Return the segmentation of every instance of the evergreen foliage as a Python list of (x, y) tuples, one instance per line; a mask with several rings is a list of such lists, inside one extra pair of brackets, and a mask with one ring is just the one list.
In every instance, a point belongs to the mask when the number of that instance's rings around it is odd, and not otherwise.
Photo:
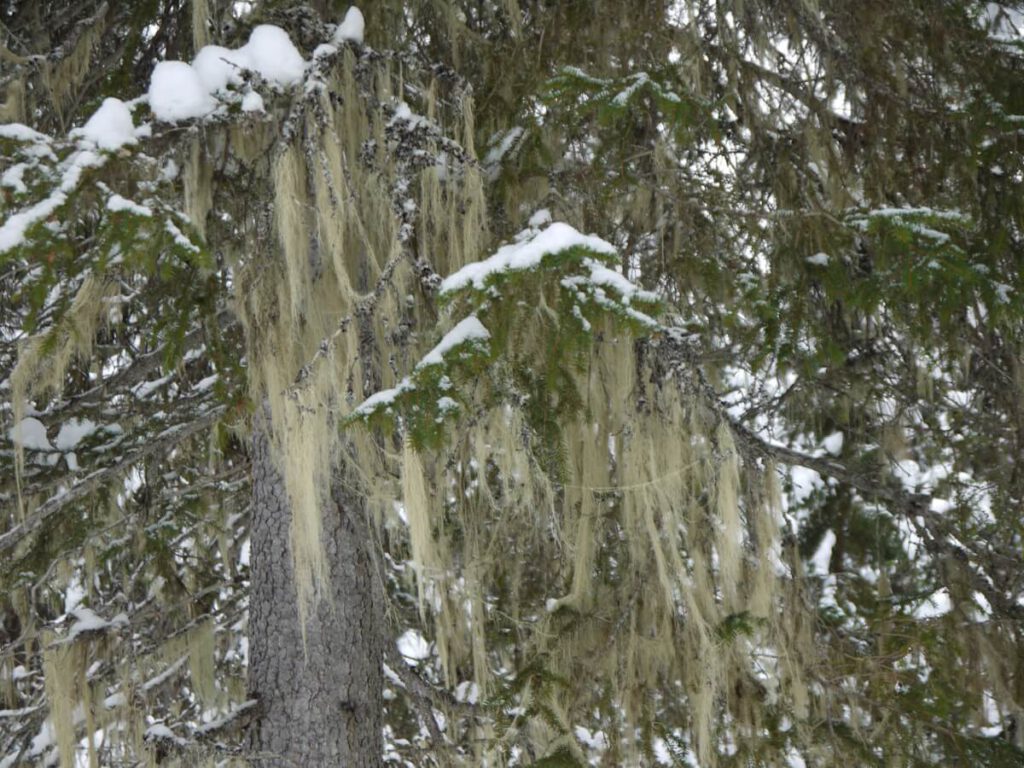
[[(387, 598), (385, 762), (400, 765), (991, 765), (1024, 765), (1024, 517), (1024, 154), (1024, 5), (963, 0), (420, 1), (367, 3), (365, 41), (333, 37), (348, 5), (326, 0), (153, 0), (131, 3), (14, 0), (0, 10), (0, 711), (0, 765), (242, 765), (259, 708), (247, 692), (251, 434), (266, 432), (292, 508), (289, 546), (303, 621), (323, 597), (326, 568), (320, 511), (338, 487), (365, 501), (365, 530)], [(262, 24), (281, 28), (307, 65), (296, 83), (253, 59), (199, 99), (211, 109), (164, 122), (144, 98), (157, 61), (190, 60), (207, 44), (240, 50)]]

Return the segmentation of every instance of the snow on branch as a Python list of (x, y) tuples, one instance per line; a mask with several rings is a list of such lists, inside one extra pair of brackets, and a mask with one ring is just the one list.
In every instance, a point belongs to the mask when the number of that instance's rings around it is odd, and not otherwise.
[(555, 335), (548, 340), (567, 360), (590, 339), (594, 322), (606, 316), (642, 332), (661, 328), (652, 315), (660, 309), (658, 296), (639, 287), (613, 268), (617, 253), (613, 245), (595, 235), (585, 235), (563, 222), (551, 223), (548, 211), (540, 211), (531, 219), (529, 227), (487, 259), (465, 265), (440, 283), (441, 300), (468, 313), (397, 385), (373, 394), (353, 410), (346, 423), (401, 419), (415, 446), (443, 441), (443, 421), (460, 412), (460, 401), (469, 400), (463, 389), (479, 385), (479, 374), (498, 358), (509, 357), (510, 327), (517, 325), (524, 306), (537, 307), (536, 297), (556, 286)]
[(458, 410), (458, 402), (445, 393), (453, 387), (448, 373), (454, 373), (458, 366), (488, 361), (491, 350), (489, 342), (491, 334), (475, 315), (471, 315), (454, 326), (431, 351), (422, 358), (409, 376), (404, 377), (395, 387), (379, 391), (368, 398), (352, 412), (348, 421), (367, 421), (379, 414), (391, 413), (396, 406), (411, 405), (411, 401), (421, 399), (423, 392), (434, 390), (439, 396), (428, 402), (424, 399), (420, 409), (432, 416), (434, 421), (441, 422), (447, 414)]
[(609, 313), (647, 329), (656, 329), (659, 325), (652, 315), (659, 311), (659, 298), (652, 292), (642, 289), (614, 268), (617, 251), (613, 245), (595, 235), (585, 235), (564, 222), (549, 223), (551, 215), (543, 209), (531, 219), (530, 227), (486, 260), (468, 264), (441, 282), (440, 291), (442, 298), (449, 300), (475, 293), (479, 299), (473, 303), (487, 304), (500, 297), (502, 286), (511, 279), (531, 273), (543, 278), (556, 275), (571, 315), (587, 333), (592, 324), (585, 316), (585, 310), (597, 308), (601, 313)]
[(0, 536), (0, 552), (11, 552), (27, 537), (44, 525), (47, 520), (125, 471), (129, 467), (148, 457), (161, 455), (217, 422), (226, 412), (226, 405), (214, 406), (199, 414), (190, 414), (188, 420), (175, 424), (149, 439), (135, 451), (122, 456), (111, 464), (95, 471), (73, 483), (70, 487), (59, 491), (37, 507), (25, 520), (11, 527)]

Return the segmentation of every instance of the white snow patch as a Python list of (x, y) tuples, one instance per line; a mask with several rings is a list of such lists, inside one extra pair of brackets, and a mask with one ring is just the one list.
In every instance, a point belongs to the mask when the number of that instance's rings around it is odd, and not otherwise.
[(0, 710), (0, 720), (18, 718), (28, 715), (39, 710), (41, 706), (31, 706), (15, 709), (6, 709)]
[(399, 637), (396, 644), (399, 652), (407, 662), (411, 662), (421, 661), (427, 659), (431, 655), (430, 644), (421, 633), (414, 629), (409, 629)]
[[(301, 80), (305, 72), (306, 63), (286, 32), (275, 25), (259, 25), (252, 30), (248, 42), (240, 48), (232, 50), (221, 46), (206, 46), (199, 51), (191, 64), (178, 61), (161, 61), (154, 69), (149, 88), (149, 105), (157, 120), (169, 122), (206, 117), (220, 106), (215, 94), (228, 95), (231, 87), (241, 86), (243, 71), (248, 70), (256, 73), (273, 86), (283, 88), (293, 86)], [(262, 97), (247, 92), (242, 98), (242, 111), (261, 111), (263, 107)]]
[(32, 673), (28, 670), (22, 665), (18, 665), (13, 670), (11, 679), (15, 681), (26, 679), (32, 676)]
[(646, 72), (640, 72), (630, 77), (633, 82), (614, 97), (612, 101), (618, 106), (622, 106), (626, 104), (631, 97), (644, 85), (651, 80), (649, 76)]
[(76, 619), (69, 630), (67, 638), (69, 641), (85, 632), (103, 631), (112, 628), (127, 626), (129, 622), (127, 615), (123, 612), (117, 615), (109, 621), (104, 619), (88, 608), (80, 607), (71, 612)]
[(895, 462), (896, 475), (907, 491), (929, 493), (935, 488), (937, 484), (944, 480), (952, 474), (952, 467), (947, 463), (939, 463), (926, 467), (910, 459), (903, 459)]
[(103, 702), (105, 709), (110, 710), (121, 707), (127, 704), (128, 700), (126, 694), (119, 692), (106, 697)]
[(24, 173), (30, 166), (26, 163), (17, 163), (6, 170), (0, 177), (0, 186), (9, 187), (22, 194), (26, 193), (28, 189), (23, 179)]
[(525, 240), (503, 246), (492, 256), (485, 260), (468, 264), (442, 281), (440, 289), (441, 294), (454, 292), (470, 285), (481, 289), (488, 278), (498, 273), (531, 269), (539, 265), (544, 257), (575, 247), (583, 247), (602, 254), (611, 255), (616, 253), (615, 248), (608, 242), (594, 235), (584, 235), (568, 224), (557, 222)]
[(822, 447), (829, 453), (833, 455), (839, 455), (842, 449), (844, 441), (844, 436), (841, 431), (837, 431), (824, 438), (822, 442)]
[(832, 529), (828, 529), (824, 534), (815, 552), (812, 556), (810, 561), (816, 574), (825, 576), (829, 574), (829, 567), (833, 549), (836, 542), (836, 535)]
[(623, 275), (618, 272), (592, 260), (586, 260), (584, 264), (590, 268), (589, 280), (596, 285), (612, 288), (620, 294), (626, 303), (630, 303), (631, 299), (637, 298), (643, 301), (653, 302), (658, 300), (653, 293), (641, 290)]
[[(490, 333), (473, 314), (461, 321), (444, 336), (440, 342), (417, 363), (415, 370), (420, 370), (430, 366), (443, 364), (444, 356), (456, 348), (468, 342), (486, 342), (490, 337)], [(415, 388), (410, 377), (404, 377), (395, 387), (378, 391), (364, 400), (352, 413), (353, 417), (364, 416), (383, 406), (388, 407), (401, 394)], [(438, 402), (443, 413), (451, 406), (457, 407), (457, 403), (449, 398), (441, 398)]]
[(202, 379), (193, 386), (193, 391), (204, 391), (212, 387), (220, 378), (219, 374), (215, 373)]
[(104, 165), (105, 159), (90, 148), (82, 148), (77, 151), (65, 162), (59, 186), (46, 198), (8, 217), (0, 228), (0, 255), (22, 244), (29, 228), (47, 219), (66, 203), (68, 195), (77, 187), (85, 170)]
[(806, 762), (802, 756), (797, 752), (795, 748), (791, 746), (786, 755), (787, 764), (786, 764), (787, 768), (806, 768)]
[(458, 410), (458, 402), (448, 396), (444, 396), (438, 399), (437, 404), (438, 411), (442, 414), (444, 414)]
[(591, 750), (602, 752), (608, 749), (609, 743), (607, 736), (601, 731), (592, 731), (584, 726), (578, 725), (574, 727), (574, 732), (578, 741)]
[(478, 685), (474, 682), (468, 681), (462, 681), (456, 686), (454, 694), (457, 701), (474, 705), (478, 702), (480, 690)]
[(86, 595), (86, 590), (80, 581), (75, 578), (68, 586), (65, 591), (64, 598), (64, 609), (65, 613), (70, 613), (75, 610), (79, 606)]
[(146, 681), (141, 687), (144, 692), (148, 692), (162, 684), (182, 668), (189, 659), (189, 655), (186, 654), (180, 657), (161, 672), (155, 676)]
[(202, 48), (196, 55), (192, 63), (207, 93), (214, 93), (226, 90), (229, 85), (238, 86), (242, 84), (242, 71), (251, 68), (247, 57), (239, 50), (234, 50), (215, 45), (210, 45)]
[(990, 602), (981, 592), (975, 591), (972, 596), (976, 604), (979, 608), (983, 618), (988, 620), (992, 615), (992, 608)]
[(47, 438), (45, 425), (37, 419), (32, 417), (26, 417), (9, 431), (9, 436), (12, 441), (24, 449), (43, 451), (50, 451), (52, 447)]
[(172, 237), (177, 245), (182, 248), (191, 252), (198, 253), (200, 249), (187, 237), (173, 221), (165, 219), (165, 229)]
[(80, 138), (102, 150), (115, 151), (126, 145), (136, 143), (135, 128), (129, 107), (118, 98), (106, 98), (103, 102), (82, 127), (71, 132), (70, 136)]
[(410, 127), (414, 129), (421, 125), (429, 124), (428, 119), (414, 112), (405, 101), (401, 101), (396, 104), (392, 117), (389, 121), (389, 125), (394, 125), (401, 122), (408, 123)]
[(152, 210), (147, 206), (139, 204), (122, 196), (114, 193), (107, 202), (107, 209), (113, 212), (121, 212), (126, 211), (139, 216), (148, 217), (152, 217)]
[(948, 591), (945, 587), (935, 592), (921, 603), (914, 611), (915, 618), (922, 619), (931, 619), (938, 618), (947, 614), (952, 608), (952, 602)]
[(97, 431), (97, 424), (88, 419), (71, 418), (61, 426), (54, 444), (57, 450), (66, 451), (74, 449), (81, 440)]
[(950, 240), (950, 236), (943, 232), (918, 224), (907, 224), (908, 229), (922, 236), (933, 240), (940, 244), (945, 244)]
[(175, 122), (183, 120), (205, 117), (215, 110), (218, 104), (210, 94), (202, 78), (195, 68), (184, 62), (176, 61), (164, 61), (157, 64), (152, 75), (148, 92), (150, 108), (157, 119), (166, 122)]
[(367, 398), (357, 407), (353, 411), (353, 416), (356, 416), (368, 414), (383, 405), (389, 405), (402, 393), (412, 389), (412, 383), (408, 377), (404, 377), (396, 387), (391, 388), (378, 391)]
[(490, 333), (478, 319), (475, 315), (471, 315), (461, 321), (445, 335), (439, 343), (417, 363), (416, 371), (428, 366), (443, 364), (445, 355), (455, 348), (468, 342), (475, 341), (481, 342), (486, 341), (490, 338)]
[[(496, 143), (488, 152), (484, 159), (485, 166), (497, 166), (520, 138), (524, 134), (524, 129), (520, 126), (514, 126), (502, 135), (501, 140)], [(550, 214), (548, 214), (547, 220), (538, 223), (534, 223), (534, 219), (530, 219), (530, 226), (538, 227), (545, 223), (550, 223), (551, 219)]]
[(323, 43), (316, 47), (313, 52), (313, 59), (316, 60), (336, 54), (338, 52), (338, 48), (332, 44)]
[(866, 215), (871, 217), (898, 218), (921, 216), (965, 223), (970, 219), (958, 209), (935, 209), (927, 207), (886, 207), (867, 211)]
[(173, 732), (169, 727), (163, 724), (158, 723), (149, 726), (144, 733), (145, 740), (150, 741), (156, 741), (165, 740), (170, 741), (178, 745), (184, 746), (187, 742), (176, 735)]
[(273, 84), (284, 87), (294, 85), (302, 79), (305, 69), (305, 63), (300, 53), (284, 30), (274, 25), (260, 25), (254, 28), (246, 45), (237, 52), (247, 60), (249, 67)]
[(805, 501), (817, 490), (824, 488), (825, 484), (820, 475), (817, 471), (802, 466), (794, 465), (790, 471), (791, 482), (793, 486), (792, 499), (794, 503), (799, 504)]
[(170, 160), (169, 158), (161, 170), (160, 177), (162, 181), (170, 182), (176, 179), (180, 169), (172, 157)]
[(172, 379), (172, 375), (168, 375), (155, 380), (143, 381), (133, 387), (132, 391), (135, 396), (140, 399), (144, 399), (148, 397), (155, 391), (162, 387)]
[(23, 142), (40, 143), (49, 143), (49, 138), (45, 135), (35, 130), (26, 125), (19, 123), (12, 123), (0, 125), (0, 138)]
[(666, 742), (661, 737), (656, 737), (653, 741), (653, 749), (655, 761), (658, 765), (669, 766), (675, 765), (676, 761), (669, 750)]
[(56, 733), (51, 719), (47, 718), (42, 725), (38, 733), (33, 738), (30, 744), (28, 753), (30, 757), (37, 757), (52, 746), (56, 741)]
[(243, 97), (241, 105), (242, 112), (265, 112), (264, 101), (261, 95), (254, 91), (248, 91)]
[(353, 42), (361, 45), (364, 41), (365, 25), (365, 20), (361, 11), (356, 6), (351, 6), (347, 11), (342, 23), (338, 26), (334, 34), (333, 39), (334, 43)]
[(246, 567), (250, 566), (251, 548), (251, 541), (247, 538), (242, 543), (239, 549), (238, 560), (239, 564)]
[(541, 208), (534, 213), (530, 218), (528, 222), (529, 227), (537, 229), (552, 222), (552, 215), (549, 209), (545, 208)]
[(822, 252), (806, 257), (806, 262), (813, 265), (822, 266), (827, 266), (830, 260), (829, 255)]

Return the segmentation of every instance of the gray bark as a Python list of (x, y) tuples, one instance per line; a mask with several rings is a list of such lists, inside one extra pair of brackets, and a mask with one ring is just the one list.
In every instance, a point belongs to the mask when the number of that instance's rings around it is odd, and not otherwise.
[(251, 579), (249, 675), (250, 695), (259, 701), (258, 715), (249, 733), (250, 761), (260, 768), (315, 768), (331, 766), (375, 767), (382, 765), (382, 684), (383, 625), (381, 588), (373, 566), (361, 503), (338, 496), (323, 512), (323, 533), (332, 583), (307, 620), (305, 655), (289, 546), (290, 509), (283, 481), (274, 463), (266, 435), (258, 430), (253, 441), (253, 515), (251, 531)]

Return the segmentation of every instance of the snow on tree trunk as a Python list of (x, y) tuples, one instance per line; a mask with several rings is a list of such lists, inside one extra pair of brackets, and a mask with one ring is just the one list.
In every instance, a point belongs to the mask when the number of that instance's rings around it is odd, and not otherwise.
[(302, 766), (381, 766), (382, 745), (382, 595), (367, 546), (360, 502), (338, 495), (323, 511), (323, 532), (331, 584), (309, 615), (303, 634), (289, 548), (290, 511), (284, 482), (273, 461), (267, 434), (258, 430), (253, 437), (252, 572), (250, 619), (249, 694), (260, 701), (260, 715), (250, 731), (249, 746), (263, 768)]

